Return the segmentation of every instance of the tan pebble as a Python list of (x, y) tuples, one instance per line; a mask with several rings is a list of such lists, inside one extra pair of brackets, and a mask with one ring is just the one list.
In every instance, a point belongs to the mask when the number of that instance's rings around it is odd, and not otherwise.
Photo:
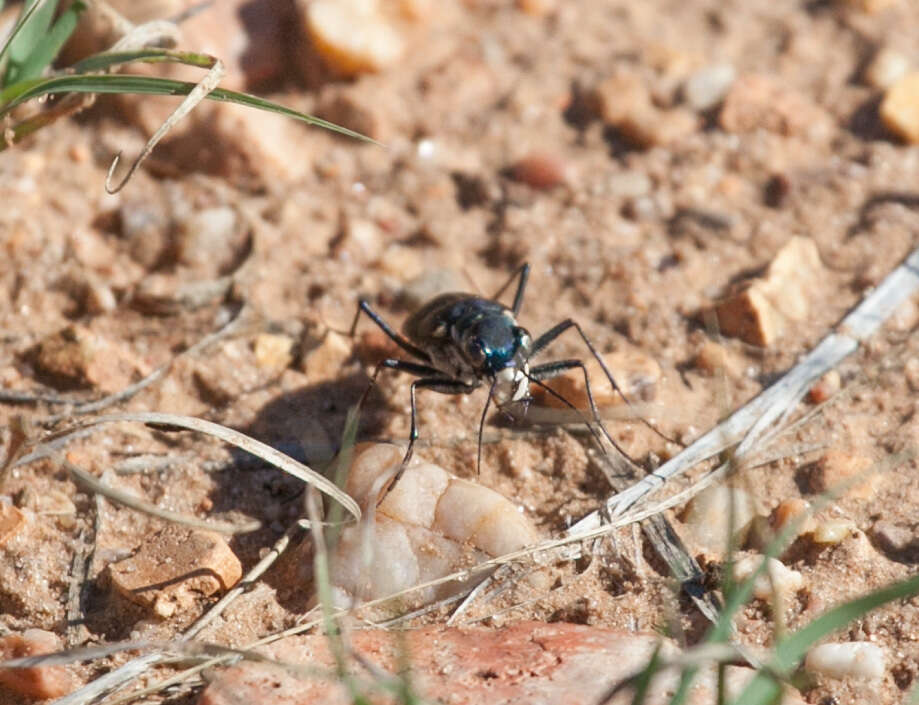
[(868, 85), (879, 90), (885, 90), (906, 74), (910, 67), (908, 58), (902, 54), (888, 47), (883, 47), (875, 54), (864, 73), (864, 78)]
[(714, 64), (700, 69), (689, 76), (683, 86), (683, 96), (689, 106), (693, 109), (699, 111), (706, 111), (718, 105), (723, 99), (736, 77), (736, 70), (732, 64)]
[(70, 146), (68, 150), (68, 155), (71, 160), (76, 163), (84, 163), (88, 161), (91, 155), (88, 146), (83, 143), (77, 143)]
[(870, 472), (873, 462), (871, 458), (860, 454), (853, 450), (830, 449), (819, 458), (809, 476), (809, 489), (816, 493), (842, 493), (847, 496), (862, 499), (869, 499), (874, 495), (879, 475)]
[(770, 515), (770, 524), (776, 533), (781, 533), (794, 525), (795, 536), (813, 531), (814, 523), (813, 517), (810, 513), (811, 504), (802, 498), (791, 498), (781, 501)]
[(418, 277), (424, 270), (424, 262), (417, 249), (394, 243), (386, 247), (379, 261), (379, 266), (382, 271), (404, 282)]
[(887, 89), (879, 109), (880, 116), (886, 127), (901, 139), (909, 143), (919, 143), (919, 70), (903, 76)]
[(807, 137), (816, 140), (826, 139), (832, 134), (833, 124), (827, 113), (810, 98), (794, 90), (782, 80), (765, 75), (749, 74), (735, 80), (725, 98), (719, 117), (720, 126), (728, 132), (741, 133), (762, 129), (782, 135)]
[(762, 555), (744, 556), (734, 564), (734, 576), (736, 581), (741, 582), (751, 578), (758, 569), (765, 558), (766, 570), (754, 579), (753, 595), (758, 599), (769, 600), (777, 595), (781, 599), (786, 600), (803, 587), (804, 583), (803, 578), (800, 572), (790, 569), (778, 560), (774, 558), (766, 558)]
[(262, 333), (256, 337), (254, 344), (255, 361), (260, 368), (273, 371), (279, 371), (285, 369), (292, 362), (294, 341), (286, 335)]
[(724, 345), (712, 340), (706, 340), (696, 354), (694, 361), (695, 368), (708, 375), (724, 374), (730, 378), (738, 378), (742, 376), (745, 368), (745, 361)]
[[(603, 360), (618, 385), (631, 401), (653, 399), (662, 373), (660, 366), (653, 358), (637, 351), (627, 350), (602, 355)], [(577, 368), (545, 383), (577, 408), (583, 410), (590, 410), (583, 372)], [(624, 403), (621, 396), (611, 387), (603, 370), (595, 359), (589, 358), (585, 363), (592, 395), (598, 408), (610, 407)], [(530, 390), (534, 398), (541, 405), (554, 408), (570, 408), (567, 404), (540, 387), (535, 386)]]
[(311, 2), (299, 2), (307, 31), (318, 53), (332, 69), (343, 75), (351, 76), (363, 73), (376, 73), (396, 64), (404, 53), (405, 43), (399, 32), (387, 22), (375, 0), (315, 0)]
[(681, 517), (695, 539), (702, 547), (719, 555), (724, 552), (730, 535), (741, 546), (745, 540), (754, 517), (753, 501), (749, 494), (743, 490), (725, 486), (713, 486), (695, 496), (687, 505)]
[(784, 332), (788, 322), (806, 320), (815, 289), (821, 285), (823, 268), (815, 243), (809, 238), (793, 237), (776, 255), (764, 276), (744, 283), (740, 291), (714, 306), (720, 329), (724, 334), (741, 339), (749, 343), (765, 347), (771, 346)]
[(831, 545), (840, 543), (853, 534), (857, 533), (857, 528), (851, 520), (845, 519), (832, 519), (823, 521), (817, 523), (812, 533), (813, 541), (818, 544), (822, 544)]
[(312, 384), (337, 378), (341, 368), (352, 355), (352, 344), (349, 338), (333, 331), (328, 331), (320, 344), (305, 355), (302, 365), (302, 370), (306, 375), (309, 383)]
[[(38, 666), (29, 668), (9, 669), (0, 669), (0, 684), (20, 695), (37, 699), (59, 698), (73, 691), (78, 685), (76, 678), (63, 665), (47, 666)], [(38, 629), (29, 629), (21, 633), (11, 633), (0, 637), (0, 661), (10, 659), (54, 653), (62, 649), (63, 645), (59, 637), (53, 633)]]
[(5, 502), (0, 501), (0, 546), (4, 545), (26, 525), (26, 519), (24, 514), (16, 507)]
[(618, 126), (625, 120), (635, 115), (642, 115), (653, 109), (650, 93), (641, 78), (635, 74), (626, 72), (618, 72), (596, 85), (592, 93), (591, 98), (595, 105), (595, 110), (603, 121), (614, 126)]
[(191, 607), (199, 595), (207, 596), (226, 591), (238, 582), (242, 574), (242, 565), (222, 536), (214, 532), (171, 526), (146, 538), (134, 556), (109, 566), (112, 584), (117, 591), (135, 603), (162, 612), (161, 601), (171, 601), (181, 608)]
[(911, 357), (904, 363), (904, 377), (911, 390), (914, 392), (919, 392), (919, 358), (915, 357)]
[(515, 179), (530, 186), (535, 189), (546, 190), (553, 188), (566, 182), (567, 165), (559, 155), (542, 151), (534, 151), (516, 161), (512, 167), (512, 172)]
[(622, 120), (617, 127), (627, 140), (639, 147), (646, 148), (669, 145), (692, 134), (697, 131), (699, 124), (697, 116), (691, 111), (678, 108), (668, 110), (649, 109), (632, 113)]
[(820, 404), (825, 402), (834, 396), (841, 389), (841, 378), (838, 370), (829, 370), (817, 380), (811, 388), (808, 393), (809, 400), (815, 404)]

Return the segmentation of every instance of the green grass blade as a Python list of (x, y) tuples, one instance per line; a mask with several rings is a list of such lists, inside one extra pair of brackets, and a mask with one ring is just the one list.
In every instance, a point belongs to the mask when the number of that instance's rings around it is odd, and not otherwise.
[(31, 52), (19, 65), (17, 76), (19, 80), (37, 77), (47, 68), (56, 57), (63, 45), (69, 38), (77, 26), (80, 16), (87, 8), (86, 4), (80, 0), (75, 0), (57, 19), (49, 31), (38, 39)]
[(214, 56), (192, 52), (153, 48), (144, 48), (139, 50), (129, 51), (105, 52), (90, 56), (74, 64), (71, 68), (74, 73), (78, 74), (98, 72), (119, 65), (133, 62), (154, 63), (179, 63), (206, 69), (212, 68), (215, 62)]
[(3, 82), (3, 86), (23, 79), (22, 67), (34, 52), (37, 45), (47, 33), (57, 6), (57, 0), (27, 0), (23, 7), (22, 13), (7, 42), (6, 46), (0, 52), (0, 64), (5, 58), (7, 62)]
[[(919, 594), (919, 574), (907, 580), (885, 587), (832, 609), (787, 638), (777, 645), (769, 671), (787, 676), (814, 644), (826, 636), (845, 627), (856, 619), (881, 606), (897, 600), (906, 599)], [(781, 685), (773, 675), (760, 671), (735, 702), (744, 705), (757, 705), (775, 702), (781, 695)]]
[[(73, 92), (82, 93), (104, 93), (184, 96), (193, 91), (198, 84), (157, 77), (125, 75), (83, 74), (79, 75), (66, 75), (20, 82), (3, 90), (0, 95), (0, 118), (25, 101), (45, 95)], [(253, 95), (217, 88), (207, 95), (208, 99), (242, 105), (278, 114), (364, 141), (380, 144), (364, 135), (313, 116), (299, 112)]]

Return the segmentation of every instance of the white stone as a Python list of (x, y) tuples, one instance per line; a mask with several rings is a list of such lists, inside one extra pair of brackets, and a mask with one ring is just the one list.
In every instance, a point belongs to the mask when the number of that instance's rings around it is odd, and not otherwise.
[(844, 643), (830, 643), (819, 645), (811, 649), (805, 660), (805, 667), (808, 671), (838, 679), (849, 678), (864, 680), (880, 680), (885, 674), (885, 654), (881, 646), (868, 642), (846, 642)]

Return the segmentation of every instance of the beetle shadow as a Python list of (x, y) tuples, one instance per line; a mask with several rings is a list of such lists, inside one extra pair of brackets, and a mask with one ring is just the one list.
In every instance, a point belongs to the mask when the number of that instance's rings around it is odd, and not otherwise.
[[(249, 425), (239, 430), (323, 474), (332, 470), (334, 457), (339, 451), (348, 413), (357, 403), (369, 384), (368, 376), (361, 372), (338, 379), (297, 388), (278, 395), (259, 409)], [(209, 496), (213, 512), (233, 512), (256, 518), (264, 525), (257, 531), (236, 535), (231, 542), (233, 549), (248, 569), (258, 561), (266, 548), (272, 546), (284, 531), (305, 515), (305, 486), (303, 482), (241, 449), (231, 448), (229, 461), (216, 475), (219, 479)], [(291, 546), (276, 564), (260, 578), (273, 589), (284, 608), (300, 613), (306, 609), (313, 592), (309, 589), (310, 561), (302, 558), (309, 550), (310, 541), (306, 536), (304, 546)], [(379, 433), (381, 413), (369, 409), (361, 415), (359, 438)]]

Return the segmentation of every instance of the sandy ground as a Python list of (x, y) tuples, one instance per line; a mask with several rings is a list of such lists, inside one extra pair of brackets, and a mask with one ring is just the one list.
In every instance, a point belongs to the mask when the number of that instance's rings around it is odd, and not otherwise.
[[(361, 294), (395, 325), (433, 293), (445, 288), (494, 292), (523, 261), (533, 268), (519, 322), (535, 335), (572, 316), (603, 353), (626, 352), (656, 361), (662, 372), (639, 410), (670, 436), (687, 443), (780, 376), (918, 243), (919, 149), (897, 142), (876, 117), (882, 91), (864, 80), (864, 70), (880, 47), (898, 51), (919, 68), (919, 25), (911, 0), (869, 14), (836, 2), (623, 2), (563, 2), (545, 16), (528, 15), (509, 2), (444, 3), (422, 27), (399, 65), (356, 81), (286, 78), (276, 99), (306, 110), (345, 104), (336, 116), (373, 133), (386, 149), (259, 116), (256, 128), (284, 140), (281, 150), (253, 163), (234, 157), (233, 131), (210, 112), (193, 131), (165, 146), (118, 196), (105, 195), (102, 182), (113, 152), (138, 150), (144, 136), (108, 101), (0, 155), (0, 384), (5, 389), (91, 399), (119, 390), (225, 324), (243, 302), (241, 323), (204, 353), (181, 357), (164, 377), (121, 407), (195, 415), (244, 430), (318, 467), (337, 449), (347, 409), (357, 401), (384, 343), (366, 319), (341, 350), (329, 343), (328, 331), (347, 331)], [(857, 530), (838, 544), (821, 547), (801, 538), (783, 558), (805, 581), (783, 616), (788, 629), (805, 625), (830, 605), (916, 573), (917, 550), (919, 399), (919, 302), (913, 300), (839, 370), (840, 393), (819, 415), (776, 442), (774, 463), (743, 471), (737, 482), (753, 494), (757, 513), (766, 516), (784, 499), (818, 497), (819, 460), (832, 450), (865, 460), (878, 474), (868, 485), (826, 504), (816, 520), (848, 519)], [(129, 554), (162, 522), (94, 499), (50, 458), (0, 476), (0, 495), (25, 513), (27, 525), (0, 547), (0, 631), (37, 627), (59, 633), (68, 645), (132, 638), (170, 638), (200, 614), (206, 599), (163, 620), (111, 590), (106, 565)], [(258, 518), (266, 527), (230, 543), (247, 569), (301, 512), (299, 483), (197, 435), (118, 424), (68, 446), (85, 469), (166, 509), (227, 520)], [(668, 576), (638, 534), (628, 530), (596, 548), (596, 560), (554, 567), (555, 587), (548, 595), (484, 622), (495, 626), (528, 619), (650, 630), (668, 623), (676, 609), (690, 641), (699, 637), (702, 622), (689, 603), (675, 601)], [(547, 535), (557, 533), (596, 507), (611, 491), (588, 458), (584, 433), (549, 427), (518, 429), (501, 423), (487, 427), (480, 481), (517, 501)], [(743, 279), (759, 274), (794, 235), (814, 241), (822, 266), (806, 280), (806, 311), (766, 347), (725, 338), (723, 366), (699, 363), (711, 334), (704, 312)], [(854, 621), (838, 640), (870, 640), (885, 648), (889, 665), (881, 686), (825, 680), (804, 693), (810, 702), (896, 702), (915, 685), (919, 659), (919, 603), (915, 598)], [(304, 568), (284, 559), (204, 637), (235, 646), (294, 623), (312, 597)], [(476, 433), (485, 391), (467, 397), (419, 393), (420, 455), (463, 477), (475, 476)], [(698, 70), (727, 63), (738, 77), (763, 76), (770, 87), (737, 96), (739, 117), (687, 104), (685, 84)], [(385, 374), (364, 416), (363, 437), (402, 440), (408, 433), (408, 379)], [(682, 125), (674, 138), (604, 119), (604, 112), (636, 105), (623, 90), (603, 102), (602, 83), (617, 75), (644, 87), (654, 111)], [(649, 465), (678, 451), (631, 419), (611, 418), (608, 427), (628, 453)], [(66, 404), (2, 403), (0, 441), (8, 446), (18, 416), (34, 441)], [(738, 633), (754, 647), (771, 644), (774, 618), (758, 600), (743, 610)], [(546, 360), (588, 355), (576, 336), (565, 334), (546, 354)], [(94, 545), (82, 603), (71, 595), (75, 557), (85, 557)], [(671, 517), (692, 551), (714, 570), (721, 558), (700, 546), (676, 513)], [(471, 620), (514, 605), (510, 596), (469, 615)], [(71, 362), (74, 340), (90, 340), (84, 359)], [(135, 456), (145, 456), (143, 472), (126, 473)], [(194, 702), (187, 692), (167, 702)]]

